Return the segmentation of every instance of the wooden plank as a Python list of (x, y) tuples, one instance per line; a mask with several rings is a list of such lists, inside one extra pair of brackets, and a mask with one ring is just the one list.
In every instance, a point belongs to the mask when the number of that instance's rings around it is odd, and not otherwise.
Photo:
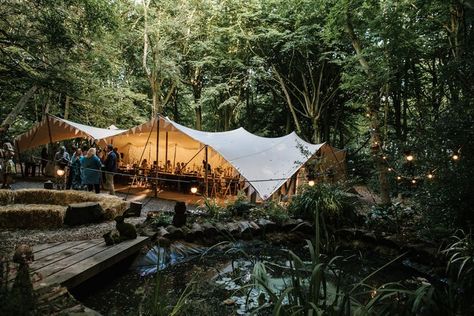
[[(58, 248), (63, 249), (58, 252), (54, 252), (50, 255), (42, 258), (43, 259), (33, 261), (33, 262), (29, 267), (30, 274), (34, 274), (36, 271), (46, 267), (56, 262), (64, 259), (70, 256), (85, 250), (89, 248), (93, 247), (102, 242), (102, 239), (95, 239), (93, 240), (89, 240), (78, 242), (71, 243), (67, 242), (63, 244), (68, 246), (71, 245), (76, 244), (76, 246), (66, 248), (58, 246), (54, 248)], [(16, 270), (9, 275), (8, 280), (11, 281), (15, 278), (16, 274)], [(52, 247), (48, 249), (53, 249)]]
[(84, 242), (84, 240), (80, 240), (82, 241), (76, 241), (64, 242), (59, 244), (52, 247), (50, 247), (34, 253), (34, 259), (35, 261), (39, 261), (43, 259), (43, 258), (62, 251), (69, 248), (74, 247)]
[(70, 256), (100, 244), (104, 240), (98, 239), (92, 240), (87, 240), (80, 243), (72, 247), (68, 247), (58, 252), (52, 254), (48, 256), (41, 258), (41, 260), (35, 260), (30, 266), (30, 271), (33, 272), (37, 270), (53, 263), (64, 259)]
[(36, 286), (40, 287), (55, 284), (61, 284), (68, 287), (73, 287), (79, 284), (131, 255), (139, 251), (142, 245), (148, 241), (149, 237), (140, 236), (133, 240), (129, 240), (113, 246), (105, 246), (105, 244), (101, 244), (94, 248), (96, 253), (63, 269), (59, 270), (45, 278)]
[(60, 242), (52, 242), (54, 243), (49, 243), (41, 244), (33, 246), (33, 253), (37, 254), (36, 253), (45, 249), (56, 246), (57, 245), (62, 243)]
[(78, 252), (52, 264), (41, 268), (36, 271), (36, 272), (43, 280), (49, 276), (80, 262), (81, 261), (87, 259), (96, 255), (106, 249), (105, 243), (101, 243), (82, 251)]

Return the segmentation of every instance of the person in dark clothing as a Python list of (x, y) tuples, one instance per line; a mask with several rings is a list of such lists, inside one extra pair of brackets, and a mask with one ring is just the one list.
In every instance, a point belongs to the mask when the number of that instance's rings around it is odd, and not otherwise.
[(41, 173), (44, 177), (45, 173), (45, 169), (48, 161), (49, 156), (48, 158), (47, 148), (45, 147), (43, 147), (41, 151)]
[(212, 167), (211, 169), (211, 165), (204, 160), (202, 161), (203, 165), (203, 169), (204, 173), (206, 170), (206, 166), (207, 168), (207, 172), (210, 173), (211, 173)]
[(115, 152), (114, 151), (113, 145), (109, 144), (106, 149), (106, 157), (104, 162), (106, 174), (105, 173), (106, 181), (106, 188), (109, 192), (110, 195), (115, 195), (114, 184), (114, 173), (116, 172), (117, 168), (117, 156)]

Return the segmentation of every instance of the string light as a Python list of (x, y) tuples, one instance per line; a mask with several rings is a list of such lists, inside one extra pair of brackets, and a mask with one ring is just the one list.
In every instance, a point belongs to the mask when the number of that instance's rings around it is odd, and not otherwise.
[(387, 158), (387, 156), (383, 155), (382, 158), (384, 160), (388, 159)]
[(412, 154), (408, 154), (406, 157), (406, 160), (410, 162), (414, 160), (414, 156)]
[(402, 178), (401, 176), (397, 176), (396, 178), (399, 182)]
[(452, 159), (455, 161), (459, 160), (460, 157), (459, 154), (456, 153), (452, 155)]
[(390, 171), (394, 170), (390, 167), (388, 167), (387, 170), (388, 172), (392, 172)]
[(308, 183), (309, 186), (312, 187), (315, 185), (315, 181), (313, 180), (309, 180)]
[(65, 170), (61, 169), (58, 169), (56, 172), (59, 177), (61, 177), (65, 174)]
[(433, 179), (434, 177), (435, 176), (431, 173), (430, 172), (427, 176), (428, 179)]
[(196, 194), (198, 190), (198, 188), (194, 186), (193, 187), (192, 186), (190, 190), (192, 194)]
[(417, 180), (416, 182), (416, 179), (412, 179), (411, 182), (412, 184), (416, 184)]

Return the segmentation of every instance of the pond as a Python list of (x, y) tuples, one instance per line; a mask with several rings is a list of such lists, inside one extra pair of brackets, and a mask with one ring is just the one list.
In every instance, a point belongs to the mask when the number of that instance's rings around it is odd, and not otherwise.
[[(205, 247), (183, 242), (174, 242), (168, 249), (156, 246), (137, 258), (131, 265), (125, 262), (122, 266), (106, 272), (75, 289), (72, 294), (87, 306), (105, 315), (137, 315), (141, 312), (145, 314), (150, 310), (148, 303), (155, 290), (164, 304), (175, 304), (185, 289), (192, 289), (186, 299), (186, 307), (181, 314), (190, 315), (245, 315), (271, 299), (261, 286), (255, 286), (252, 274), (257, 263), (264, 262), (268, 284), (271, 290), (278, 293), (291, 284), (289, 269), (292, 263), (289, 259), (288, 250), (292, 250), (305, 261), (310, 260), (308, 248), (305, 244), (283, 247), (273, 246), (261, 241), (222, 243), (212, 247)], [(337, 270), (343, 273), (343, 284), (352, 284), (359, 281), (394, 258), (384, 258), (369, 251), (364, 253), (351, 250), (339, 250), (337, 254), (341, 256), (337, 263)], [(368, 282), (374, 286), (413, 277), (412, 272), (406, 269), (400, 262), (396, 262), (378, 273)], [(158, 270), (162, 280), (157, 289), (155, 276)], [(266, 315), (270, 312), (263, 310), (257, 314)]]

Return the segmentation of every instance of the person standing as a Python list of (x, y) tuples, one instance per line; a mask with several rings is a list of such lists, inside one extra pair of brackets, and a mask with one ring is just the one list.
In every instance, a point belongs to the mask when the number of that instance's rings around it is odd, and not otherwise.
[(78, 189), (81, 187), (82, 183), (81, 161), (83, 157), (82, 152), (82, 148), (78, 147), (73, 155), (71, 159), (71, 165), (70, 169), (71, 175), (71, 185), (72, 189)]
[(106, 157), (104, 162), (105, 168), (106, 174), (105, 172), (106, 182), (106, 189), (108, 189), (110, 195), (115, 195), (114, 184), (114, 174), (117, 170), (117, 156), (115, 152), (112, 144), (109, 144), (106, 149)]
[(45, 169), (48, 162), (49, 157), (48, 156), (47, 148), (45, 147), (43, 147), (41, 151), (41, 173), (44, 177), (45, 175)]
[(68, 164), (69, 164), (70, 160), (70, 156), (68, 152), (67, 153), (66, 148), (65, 146), (61, 146), (58, 152), (56, 152), (55, 157), (55, 162), (58, 166), (60, 170), (61, 168), (63, 171)]
[(2, 189), (11, 189), (11, 185), (13, 182), (13, 176), (15, 172), (15, 164), (13, 160), (14, 153), (10, 151), (6, 151), (5, 158), (3, 170), (3, 178)]
[(100, 159), (97, 157), (95, 148), (90, 148), (87, 152), (86, 156), (82, 158), (81, 163), (81, 167), (83, 172), (83, 176), (82, 183), (87, 186), (88, 191), (92, 191), (94, 189), (95, 193), (100, 193), (100, 189), (101, 169), (102, 165)]

